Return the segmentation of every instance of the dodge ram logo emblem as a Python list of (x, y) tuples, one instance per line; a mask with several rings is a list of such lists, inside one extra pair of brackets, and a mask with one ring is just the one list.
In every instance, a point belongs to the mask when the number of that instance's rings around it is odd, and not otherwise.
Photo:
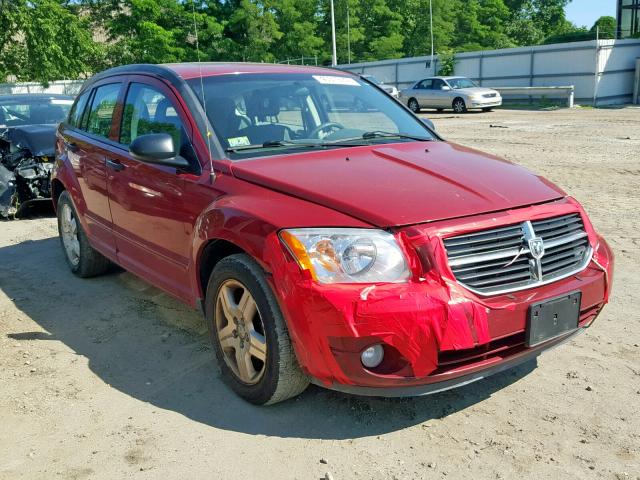
[(542, 238), (539, 237), (535, 237), (528, 240), (528, 244), (531, 255), (535, 260), (540, 260), (543, 256), (545, 252), (544, 242)]

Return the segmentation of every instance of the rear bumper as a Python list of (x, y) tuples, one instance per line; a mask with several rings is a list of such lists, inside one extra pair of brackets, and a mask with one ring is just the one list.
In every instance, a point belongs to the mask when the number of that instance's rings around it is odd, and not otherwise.
[(529, 349), (499, 362), (494, 365), (475, 372), (461, 375), (450, 379), (419, 385), (383, 387), (367, 387), (354, 385), (334, 384), (328, 386), (318, 382), (313, 382), (320, 386), (344, 393), (365, 396), (392, 397), (408, 397), (429, 395), (464, 386), (518, 366), (535, 359), (541, 354), (575, 338), (584, 331), (585, 327), (581, 327), (561, 337), (550, 341), (535, 348)]

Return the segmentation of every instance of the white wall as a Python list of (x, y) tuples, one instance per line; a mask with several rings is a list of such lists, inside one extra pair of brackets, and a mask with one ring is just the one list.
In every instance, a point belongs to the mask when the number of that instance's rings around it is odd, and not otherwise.
[[(575, 86), (576, 102), (593, 103), (594, 95), (597, 95), (597, 105), (628, 103), (632, 97), (636, 57), (640, 57), (640, 39), (603, 40), (475, 52), (464, 52), (456, 55), (455, 74), (472, 78), (485, 86)], [(337, 67), (354, 72), (372, 74), (386, 83), (394, 84), (400, 88), (406, 88), (421, 79), (435, 74), (438, 68), (437, 59), (430, 68), (426, 68), (430, 57), (420, 57), (345, 65)]]
[(71, 95), (76, 95), (79, 91), (85, 80), (62, 80), (51, 82), (48, 87), (44, 87), (39, 83), (35, 82), (13, 83), (8, 83), (0, 84), (0, 95), (30, 93), (51, 93)]

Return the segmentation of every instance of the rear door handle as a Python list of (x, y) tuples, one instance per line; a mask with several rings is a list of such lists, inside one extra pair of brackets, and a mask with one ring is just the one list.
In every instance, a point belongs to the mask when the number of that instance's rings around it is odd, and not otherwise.
[(115, 171), (121, 171), (125, 169), (125, 165), (120, 162), (115, 160), (107, 159), (106, 161), (106, 165), (110, 168)]

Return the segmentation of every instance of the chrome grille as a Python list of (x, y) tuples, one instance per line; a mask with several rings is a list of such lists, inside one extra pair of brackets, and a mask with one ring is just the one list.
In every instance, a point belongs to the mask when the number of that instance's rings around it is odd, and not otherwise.
[(584, 269), (590, 260), (592, 253), (580, 214), (570, 214), (562, 216), (510, 225), (444, 239), (450, 267), (458, 281), (474, 292), (485, 295), (509, 292), (537, 286), (561, 279)]

